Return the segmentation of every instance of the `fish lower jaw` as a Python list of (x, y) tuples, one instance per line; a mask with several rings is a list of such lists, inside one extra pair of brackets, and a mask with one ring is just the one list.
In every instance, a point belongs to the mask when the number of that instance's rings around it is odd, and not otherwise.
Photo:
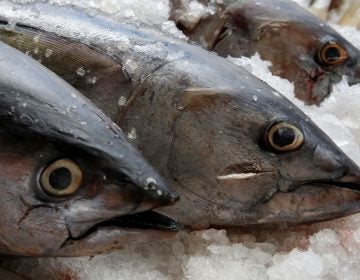
[(312, 181), (308, 181), (301, 184), (299, 184), (299, 186), (304, 185), (315, 185), (333, 187), (338, 187), (354, 191), (360, 192), (360, 182), (358, 183), (350, 182), (346, 182), (327, 180), (316, 180)]
[(164, 215), (158, 213), (152, 210), (141, 212), (133, 214), (119, 216), (110, 218), (96, 223), (92, 222), (83, 223), (79, 222), (71, 223), (68, 226), (69, 231), (70, 235), (70, 239), (75, 240), (80, 240), (92, 234), (101, 228), (114, 229), (122, 228), (141, 229), (148, 229), (168, 231), (176, 231), (182, 228), (182, 225), (176, 220), (170, 218)]
[(177, 231), (183, 227), (178, 221), (170, 218), (164, 215), (158, 213), (152, 210), (147, 211), (129, 215), (116, 217), (105, 221), (100, 223), (95, 226), (95, 229), (101, 227), (119, 227), (124, 228), (145, 229), (149, 229), (169, 231)]
[(130, 244), (151, 242), (165, 239), (172, 238), (176, 235), (177, 231), (183, 228), (182, 224), (175, 220), (151, 210), (144, 212), (111, 218), (111, 219), (98, 223), (89, 228), (86, 232), (78, 236), (74, 237), (69, 229), (69, 236), (57, 251), (48, 255), (53, 255), (66, 257), (85, 256), (90, 256), (109, 252), (120, 249)]
[(360, 192), (360, 181), (359, 183), (351, 182), (344, 182), (337, 180), (315, 180), (299, 181), (295, 181), (284, 179), (283, 178), (279, 180), (278, 185), (279, 191), (286, 193), (294, 190), (297, 188), (305, 185), (314, 186), (318, 185), (319, 186), (334, 187), (338, 187), (351, 190)]
[(261, 210), (259, 210), (262, 214), (256, 222), (258, 224), (280, 224), (285, 223), (289, 225), (294, 225), (329, 220), (360, 212), (360, 192), (353, 189), (354, 186), (349, 185), (343, 186), (337, 186), (332, 182), (313, 182), (315, 181), (302, 184), (293, 190), (288, 192), (277, 192), (272, 199), (261, 205)]

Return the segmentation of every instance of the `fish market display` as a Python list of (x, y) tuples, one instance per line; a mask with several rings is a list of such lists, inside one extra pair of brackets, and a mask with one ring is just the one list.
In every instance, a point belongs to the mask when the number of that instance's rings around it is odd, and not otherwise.
[[(48, 66), (75, 86), (83, 78), (87, 83), (86, 74), (97, 73), (100, 62), (93, 67), (83, 68), (84, 74), (73, 80), (71, 69), (81, 69), (79, 61), (61, 59), (68, 50), (63, 45), (74, 46), (74, 52), (79, 51), (79, 57), (96, 57), (98, 62), (104, 55), (108, 62), (112, 57), (115, 71), (124, 70), (118, 86), (125, 90), (109, 93), (115, 95), (109, 100), (118, 99), (121, 106), (100, 97), (101, 91), (83, 91), (98, 106), (119, 122), (153, 166), (164, 176), (182, 197), (176, 205), (158, 210), (193, 228), (206, 228), (210, 226), (233, 226), (282, 222), (301, 222), (327, 219), (344, 215), (358, 211), (358, 187), (360, 170), (331, 140), (312, 123), (310, 119), (285, 98), (252, 75), (221, 58), (197, 47), (153, 33), (131, 28), (100, 16), (88, 15), (71, 8), (38, 3), (19, 6), (5, 5), (0, 13), (3, 24), (2, 40), (28, 53), (35, 51), (41, 61), (54, 59), (56, 67)], [(52, 49), (52, 56), (46, 57), (47, 49)], [(11, 22), (17, 23), (8, 28)], [(66, 25), (58, 24), (66, 21)]]
[[(141, 242), (168, 235), (155, 229), (176, 230), (179, 224), (172, 220), (147, 210), (172, 203), (176, 200), (177, 196), (134, 148), (130, 145), (120, 129), (108, 118), (78, 92), (43, 66), (24, 54), (0, 42), (0, 118), (1, 126), (0, 135), (1, 149), (0, 154), (1, 212), (0, 227), (1, 236), (0, 253), (6, 254), (36, 256), (65, 255), (91, 255), (119, 247), (130, 242)], [(126, 216), (144, 211), (149, 230), (137, 230), (138, 223), (144, 228), (141, 215)]]
[[(247, 235), (225, 236), (226, 232), (213, 230), (179, 234), (176, 241), (158, 243), (141, 246), (134, 246), (111, 255), (97, 256), (91, 259), (84, 258), (54, 259), (40, 259), (6, 260), (5, 265), (15, 271), (35, 279), (95, 279), (240, 279), (357, 279), (358, 272), (357, 264), (359, 260), (356, 251), (358, 247), (359, 234), (357, 229), (358, 221), (355, 215), (347, 220), (315, 226), (313, 230), (318, 230), (324, 227), (335, 227), (335, 230), (323, 230), (312, 237), (308, 244), (305, 236), (314, 232), (308, 229), (298, 232), (279, 229), (275, 232), (260, 231)], [(110, 88), (122, 88), (111, 79), (106, 80), (104, 65), (115, 65), (119, 59), (110, 47), (105, 53), (114, 59), (110, 59), (97, 49), (95, 53), (101, 57), (100, 61), (105, 63), (91, 67), (92, 71), (88, 71), (90, 66), (75, 68), (74, 73), (68, 69), (60, 75), (71, 74), (68, 80), (82, 90), (91, 90), (98, 82), (105, 81), (103, 85), (110, 83), (109, 89), (104, 88), (106, 93), (111, 93)], [(46, 64), (45, 59), (59, 52), (47, 47), (40, 50), (44, 39), (52, 36), (40, 32), (40, 36), (34, 35), (32, 40), (39, 43), (28, 48), (29, 54)], [(130, 59), (124, 66), (120, 64), (115, 72), (121, 73), (120, 68), (124, 68), (130, 74), (139, 66)], [(139, 130), (134, 126), (125, 126), (129, 137), (135, 142), (139, 139)], [(90, 54), (94, 46), (89, 44), (86, 40), (75, 41), (77, 47), (85, 46), (86, 53)], [(351, 93), (356, 92), (356, 87), (348, 88), (345, 79), (336, 90)], [(123, 116), (121, 107), (119, 116), (122, 124), (127, 125), (128, 120), (126, 116), (131, 116), (131, 110)], [(121, 95), (116, 102), (118, 106), (123, 107), (129, 99)], [(233, 173), (228, 177), (217, 179), (245, 179), (242, 174)], [(347, 112), (356, 105), (356, 97), (342, 113), (345, 117)], [(298, 245), (303, 251), (296, 249), (286, 255), (280, 251), (289, 250)], [(341, 145), (354, 140), (338, 137)], [(341, 99), (335, 92), (332, 98), (327, 100), (324, 106), (334, 101), (333, 97)], [(181, 106), (177, 108), (189, 115), (188, 106)], [(15, 21), (11, 21), (6, 29), (14, 31)], [(254, 94), (252, 98), (254, 102), (258, 102), (260, 94)], [(351, 125), (352, 121), (344, 119), (344, 127)], [(308, 111), (316, 115), (316, 110), (309, 107)], [(287, 236), (287, 240), (278, 240), (281, 235)], [(97, 90), (93, 88), (92, 100), (96, 101), (94, 96)], [(56, 43), (59, 39), (56, 34), (52, 34)], [(117, 1), (103, 1), (115, 5)], [(110, 103), (111, 94), (104, 102)], [(284, 89), (289, 92), (287, 96), (291, 97), (291, 90)], [(18, 27), (27, 27), (20, 24), (15, 28), (19, 31)], [(260, 245), (253, 242), (268, 242)], [(323, 120), (320, 118), (316, 120), (321, 124)], [(224, 107), (231, 112), (231, 107)], [(78, 66), (75, 62), (71, 67)], [(88, 61), (83, 58), (82, 63)], [(196, 94), (205, 94), (201, 91)], [(327, 109), (322, 107), (321, 112)], [(122, 44), (118, 45), (122, 50)], [(245, 244), (237, 244), (241, 241)]]
[(234, 57), (249, 56), (259, 53), (261, 58), (272, 62), (271, 70), (275, 75), (285, 78), (294, 83), (296, 96), (309, 104), (319, 104), (330, 92), (334, 83), (340, 82), (342, 75), (348, 75), (350, 84), (357, 84), (360, 80), (360, 52), (336, 31), (313, 15), (290, 0), (262, 0), (258, 1), (246, 0), (238, 0), (224, 1), (214, 7), (212, 13), (206, 13), (200, 17), (195, 17), (188, 11), (190, 8), (189, 1), (173, 0), (172, 5), (172, 11), (171, 18), (175, 20), (177, 26), (187, 34), (191, 40), (201, 43), (204, 47), (225, 57), (230, 56)]

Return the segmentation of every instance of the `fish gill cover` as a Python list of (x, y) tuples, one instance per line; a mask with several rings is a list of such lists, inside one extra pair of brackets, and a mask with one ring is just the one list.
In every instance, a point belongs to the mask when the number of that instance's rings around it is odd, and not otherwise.
[[(175, 240), (139, 246), (135, 245), (121, 251), (89, 258), (66, 258), (56, 259), (52, 258), (9, 260), (4, 261), (4, 265), (20, 273), (36, 279), (61, 279), (65, 275), (78, 279), (197, 279), (266, 279), (271, 280), (282, 279), (300, 280), (317, 279), (359, 279), (360, 267), (360, 213), (343, 219), (307, 226), (303, 226), (291, 229), (278, 229), (276, 233), (267, 229), (261, 232), (251, 231), (244, 233), (236, 233), (213, 229), (191, 233), (183, 233)], [(357, 96), (360, 91), (360, 85), (348, 86), (346, 77), (334, 88), (330, 97), (320, 106), (305, 106), (288, 93), (293, 91), (292, 84), (271, 74), (268, 68), (269, 64), (256, 55), (250, 59), (244, 58), (227, 58), (235, 63), (244, 66), (280, 92), (284, 94), (303, 110), (355, 161), (360, 164), (359, 144), (360, 140), (360, 100)], [(156, 18), (155, 25), (162, 25), (165, 30), (174, 30), (172, 23), (168, 22), (169, 3), (165, 0), (153, 0), (150, 6), (148, 0), (110, 0), (88, 1), (82, 0), (75, 3), (83, 7), (99, 9), (111, 13), (120, 18), (152, 20)], [(360, 33), (351, 27), (333, 26), (359, 49), (360, 43)], [(212, 11), (204, 9), (198, 1), (191, 1), (197, 14)], [(50, 2), (63, 3), (76, 2), (64, 0), (54, 0)], [(157, 17), (149, 16), (155, 12)]]

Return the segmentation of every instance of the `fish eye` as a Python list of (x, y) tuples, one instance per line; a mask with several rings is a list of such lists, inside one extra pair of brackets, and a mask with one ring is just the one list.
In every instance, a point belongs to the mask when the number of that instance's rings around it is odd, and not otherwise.
[(346, 49), (340, 45), (334, 42), (327, 42), (320, 50), (318, 56), (319, 61), (323, 64), (330, 65), (337, 65), (342, 63), (349, 58), (348, 53)]
[(284, 122), (280, 122), (271, 126), (267, 133), (267, 142), (269, 146), (277, 151), (281, 152), (292, 151), (300, 147), (304, 141), (304, 137), (302, 132), (298, 128), (291, 124)]
[(40, 179), (40, 183), (42, 188), (47, 194), (58, 197), (68, 196), (76, 192), (79, 188), (81, 184), (83, 175), (81, 170), (79, 166), (73, 161), (69, 159), (61, 159), (52, 163), (45, 168), (41, 174)]

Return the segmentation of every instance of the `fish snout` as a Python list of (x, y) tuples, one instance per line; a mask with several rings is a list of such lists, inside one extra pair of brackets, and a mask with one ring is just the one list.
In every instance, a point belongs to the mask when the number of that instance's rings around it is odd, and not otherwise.
[(360, 191), (360, 168), (351, 160), (350, 159), (345, 166), (345, 170), (344, 175), (340, 178), (338, 180), (338, 185), (343, 187), (346, 188), (357, 191)]
[(345, 68), (342, 74), (347, 76), (348, 78), (348, 82), (350, 86), (353, 85), (360, 83), (360, 51), (356, 49), (352, 48), (348, 48), (349, 59), (346, 61)]
[(320, 172), (324, 174), (328, 174), (327, 177), (329, 179), (328, 183), (335, 186), (342, 187), (347, 189), (356, 190), (360, 191), (360, 167), (350, 158), (345, 154), (339, 151), (335, 152), (329, 149), (327, 149), (321, 146), (317, 146), (314, 152), (314, 161), (316, 165), (320, 170)]
[(313, 159), (315, 166), (320, 174), (326, 174), (325, 176), (332, 178), (338, 178), (342, 176), (345, 172), (345, 166), (347, 162), (352, 161), (348, 157), (343, 154), (334, 153), (333, 150), (322, 145), (318, 145), (314, 151), (313, 155)]
[(357, 184), (359, 185), (356, 189), (360, 190), (360, 176), (359, 170), (355, 170), (358, 172), (356, 173), (352, 170), (348, 172), (345, 175), (339, 179), (339, 182), (346, 183), (350, 183)]
[(348, 82), (350, 86), (360, 83), (360, 62), (357, 62), (354, 68), (352, 68), (350, 72), (349, 70), (346, 74), (348, 77)]
[[(174, 191), (172, 191), (165, 181), (159, 176), (155, 177), (147, 176), (140, 184), (141, 190), (141, 194), (139, 194), (143, 199), (142, 203), (139, 205), (138, 209), (141, 209), (141, 211), (172, 204), (179, 200), (179, 195)], [(138, 186), (135, 186), (135, 189), (138, 189)]]

